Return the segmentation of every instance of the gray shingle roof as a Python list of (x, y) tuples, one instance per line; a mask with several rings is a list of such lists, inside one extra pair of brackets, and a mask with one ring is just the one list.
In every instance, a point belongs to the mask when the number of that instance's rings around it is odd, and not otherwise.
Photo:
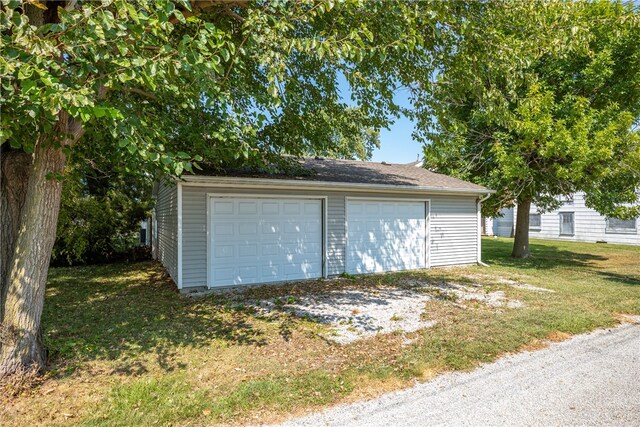
[(414, 163), (404, 164), (399, 164), (342, 160), (307, 158), (302, 161), (305, 168), (315, 171), (317, 173), (302, 179), (351, 183), (415, 186), (420, 187), (433, 187), (445, 189), (463, 189), (485, 191), (484, 187), (456, 178), (430, 171)]
[(228, 172), (223, 176), (232, 177), (248, 177), (268, 179), (285, 179), (301, 181), (332, 182), (350, 184), (365, 184), (391, 186), (418, 187), (425, 187), (444, 190), (452, 190), (477, 191), (482, 194), (489, 191), (484, 187), (456, 178), (426, 170), (416, 162), (405, 164), (397, 164), (321, 158), (306, 158), (298, 160), (301, 166), (309, 172), (296, 176), (281, 174), (273, 174), (238, 172), (239, 173)]

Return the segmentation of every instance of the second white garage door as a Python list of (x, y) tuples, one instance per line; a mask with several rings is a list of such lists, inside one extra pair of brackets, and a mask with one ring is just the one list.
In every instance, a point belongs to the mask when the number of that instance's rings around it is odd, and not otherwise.
[(244, 284), (261, 283), (322, 277), (323, 244), (322, 233), (322, 200), (314, 199), (284, 199), (212, 197), (210, 203), (210, 225), (211, 229), (209, 283), (210, 287)]
[(346, 265), (347, 272), (354, 274), (419, 269), (427, 267), (427, 223), (428, 201), (390, 201), (355, 199), (347, 199), (347, 232)]

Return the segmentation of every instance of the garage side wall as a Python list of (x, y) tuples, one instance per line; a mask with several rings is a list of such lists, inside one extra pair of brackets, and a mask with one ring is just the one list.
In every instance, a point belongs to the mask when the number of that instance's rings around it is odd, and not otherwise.
[(439, 266), (472, 264), (477, 262), (478, 238), (478, 222), (476, 198), (472, 197), (442, 196), (431, 196), (431, 246), (430, 250), (431, 260), (430, 266)]
[(157, 223), (157, 239), (158, 259), (165, 267), (167, 271), (177, 284), (178, 279), (178, 250), (177, 246), (178, 236), (178, 210), (177, 187), (174, 183), (163, 181), (159, 185), (155, 208)]

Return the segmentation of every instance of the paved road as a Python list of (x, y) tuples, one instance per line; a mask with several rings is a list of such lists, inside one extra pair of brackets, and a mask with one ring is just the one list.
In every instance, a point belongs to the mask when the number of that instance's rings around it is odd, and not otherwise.
[(430, 382), (419, 384), (409, 389), (384, 395), (374, 400), (331, 408), (325, 412), (289, 422), (287, 426), (434, 426), (438, 425), (457, 426), (491, 426), (495, 425), (542, 426), (590, 425), (609, 426), (640, 426), (640, 324), (635, 323), (578, 336), (536, 352), (528, 352), (506, 357), (472, 372), (445, 374)]

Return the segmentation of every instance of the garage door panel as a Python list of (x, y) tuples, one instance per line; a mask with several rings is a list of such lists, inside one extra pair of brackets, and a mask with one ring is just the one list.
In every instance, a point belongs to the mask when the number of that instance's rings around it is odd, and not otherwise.
[(232, 258), (234, 255), (234, 246), (232, 245), (217, 245), (214, 250), (214, 255), (215, 259), (226, 258)]
[(254, 244), (242, 244), (238, 245), (238, 255), (241, 257), (248, 257), (257, 256), (258, 254), (258, 249), (256, 245)]
[(426, 268), (426, 202), (415, 202), (368, 200), (348, 201), (347, 212), (347, 272), (352, 273), (366, 273)]
[(305, 215), (312, 215), (316, 216), (322, 214), (322, 209), (320, 204), (316, 203), (304, 203), (304, 211)]
[(261, 231), (263, 235), (272, 235), (279, 234), (280, 232), (280, 225), (278, 222), (274, 221), (264, 221), (266, 222), (262, 222)]
[(231, 202), (220, 202), (215, 205), (214, 214), (233, 214), (234, 212), (233, 213), (234, 204)]
[(261, 204), (262, 210), (262, 214), (265, 215), (279, 215), (280, 213), (280, 207), (278, 203), (276, 202), (265, 202)]
[(238, 205), (238, 214), (241, 215), (253, 215), (257, 213), (257, 204), (258, 203), (254, 202), (249, 201), (251, 202), (239, 202)]
[(278, 255), (280, 251), (280, 249), (279, 245), (273, 244), (263, 244), (261, 250), (261, 255), (264, 256), (271, 256)]
[(215, 224), (213, 229), (216, 236), (225, 236), (233, 235), (234, 233), (234, 224), (232, 223), (217, 223), (219, 224)]
[(235, 199), (227, 198), (212, 198), (211, 216), (212, 238), (211, 245), (212, 253), (211, 258), (212, 286), (259, 283), (322, 277), (322, 200), (265, 199), (240, 197)]

